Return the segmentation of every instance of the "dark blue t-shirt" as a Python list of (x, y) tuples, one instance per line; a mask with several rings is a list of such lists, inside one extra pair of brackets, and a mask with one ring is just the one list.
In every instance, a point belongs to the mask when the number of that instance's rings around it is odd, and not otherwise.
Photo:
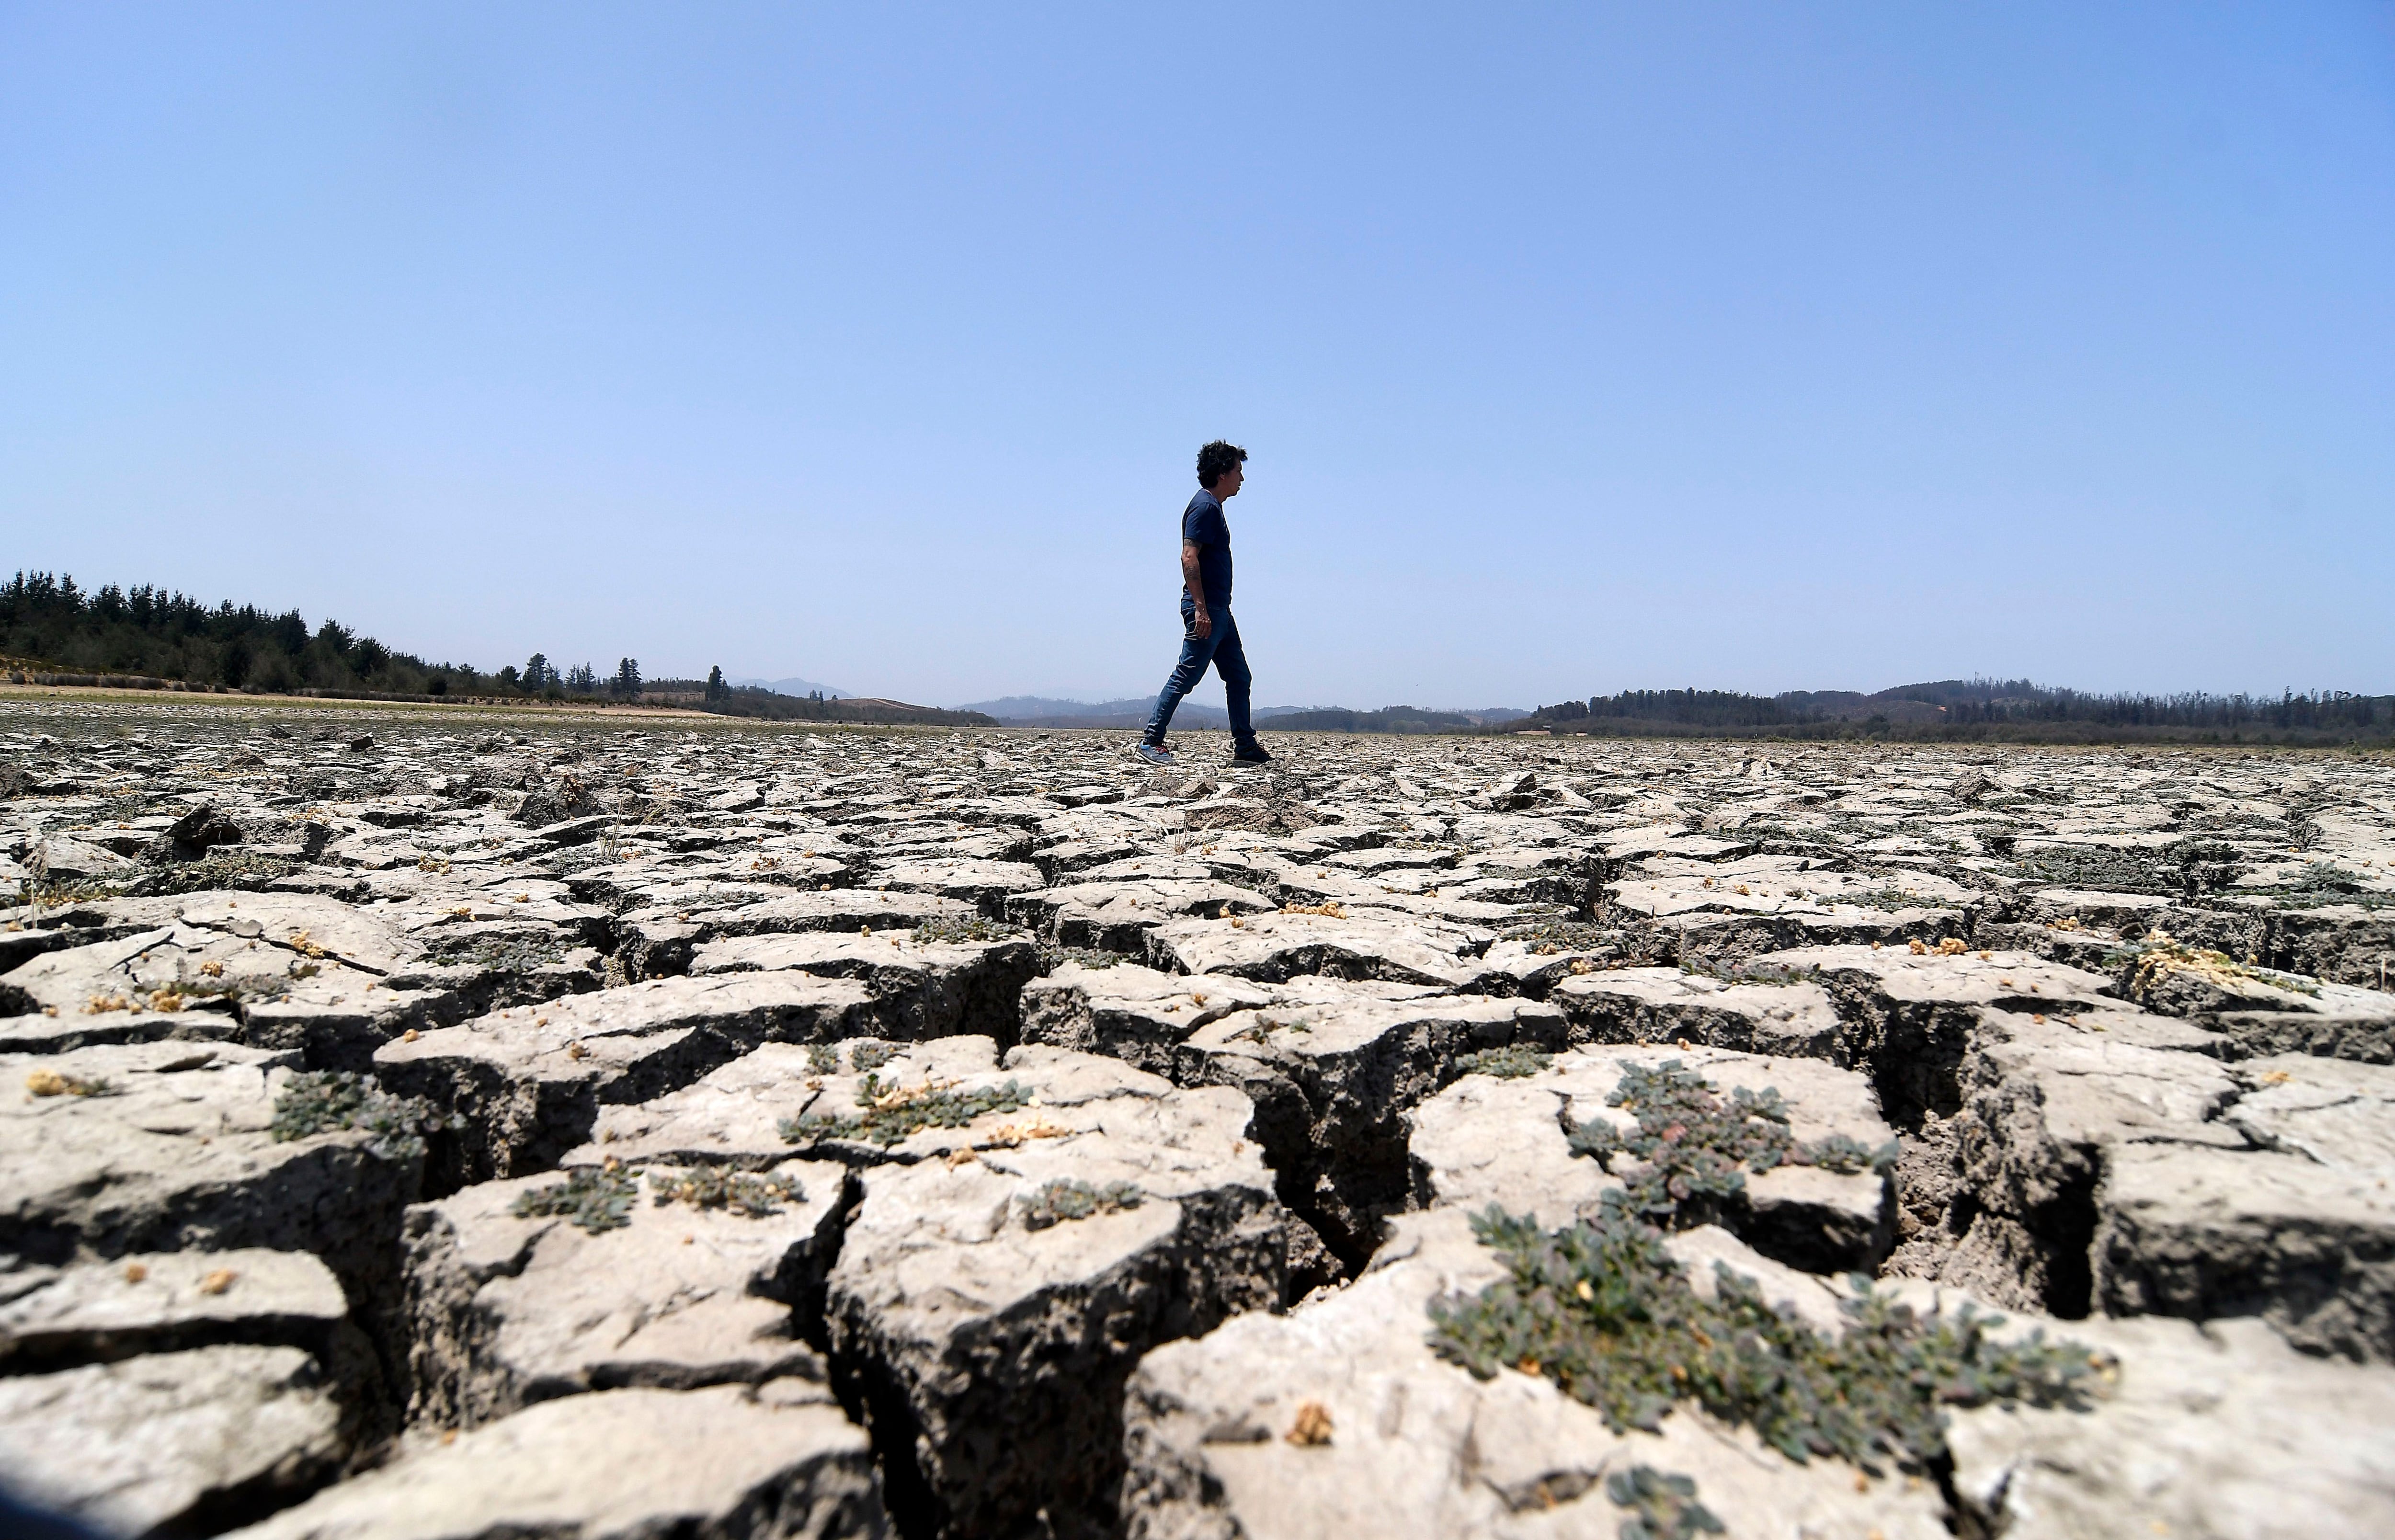
[(1183, 520), (1183, 540), (1198, 548), (1199, 577), (1208, 608), (1229, 607), (1232, 590), (1233, 562), (1227, 525), (1222, 502), (1210, 491), (1200, 489), (1186, 507)]

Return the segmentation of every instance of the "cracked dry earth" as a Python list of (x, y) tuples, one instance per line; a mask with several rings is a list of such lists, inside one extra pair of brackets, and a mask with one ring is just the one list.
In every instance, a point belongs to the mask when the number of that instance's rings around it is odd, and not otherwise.
[(47, 706), (0, 716), (0, 880), (25, 903), (0, 915), (0, 1484), (107, 1532), (309, 1537), (1247, 1535), (2248, 1536), (2395, 1533), (2395, 769), (2359, 757), (1292, 737), (1271, 771), (1152, 773), (1099, 735), (880, 733), (329, 711)]

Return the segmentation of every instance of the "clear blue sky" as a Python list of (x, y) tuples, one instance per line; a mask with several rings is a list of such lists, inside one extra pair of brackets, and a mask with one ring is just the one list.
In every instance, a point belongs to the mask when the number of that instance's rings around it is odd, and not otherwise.
[(1865, 688), (1987, 670), (2098, 688), (2395, 688), (2395, 7), (2277, 0), (2268, 5), (1315, 7), (0, 6), (0, 562), (330, 614), (402, 647), (490, 667), (526, 657), (820, 679), (917, 700), (1153, 692), (1175, 647), (1176, 524), (1200, 441), (1229, 435), (1254, 456), (1233, 513), (1240, 617), (1264, 703), (1522, 705), (1635, 685)]

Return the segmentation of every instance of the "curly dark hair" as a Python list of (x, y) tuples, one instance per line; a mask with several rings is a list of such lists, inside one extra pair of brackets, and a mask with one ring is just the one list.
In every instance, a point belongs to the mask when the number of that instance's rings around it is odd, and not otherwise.
[(1224, 473), (1244, 463), (1248, 457), (1247, 451), (1225, 441), (1216, 440), (1204, 445), (1198, 453), (1197, 463), (1198, 478), (1201, 485), (1210, 489)]

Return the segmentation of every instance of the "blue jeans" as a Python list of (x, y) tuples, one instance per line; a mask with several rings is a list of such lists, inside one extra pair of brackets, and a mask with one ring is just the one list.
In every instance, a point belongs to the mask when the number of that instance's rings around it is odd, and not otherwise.
[(1211, 662), (1224, 683), (1230, 725), (1236, 741), (1243, 745), (1254, 739), (1250, 711), (1251, 677), (1233, 615), (1226, 605), (1210, 605), (1211, 634), (1202, 640), (1195, 634), (1195, 604), (1184, 594), (1181, 605), (1184, 637), (1180, 658), (1159, 695), (1153, 714), (1144, 735), (1145, 742), (1161, 743), (1179, 703), (1201, 681)]

